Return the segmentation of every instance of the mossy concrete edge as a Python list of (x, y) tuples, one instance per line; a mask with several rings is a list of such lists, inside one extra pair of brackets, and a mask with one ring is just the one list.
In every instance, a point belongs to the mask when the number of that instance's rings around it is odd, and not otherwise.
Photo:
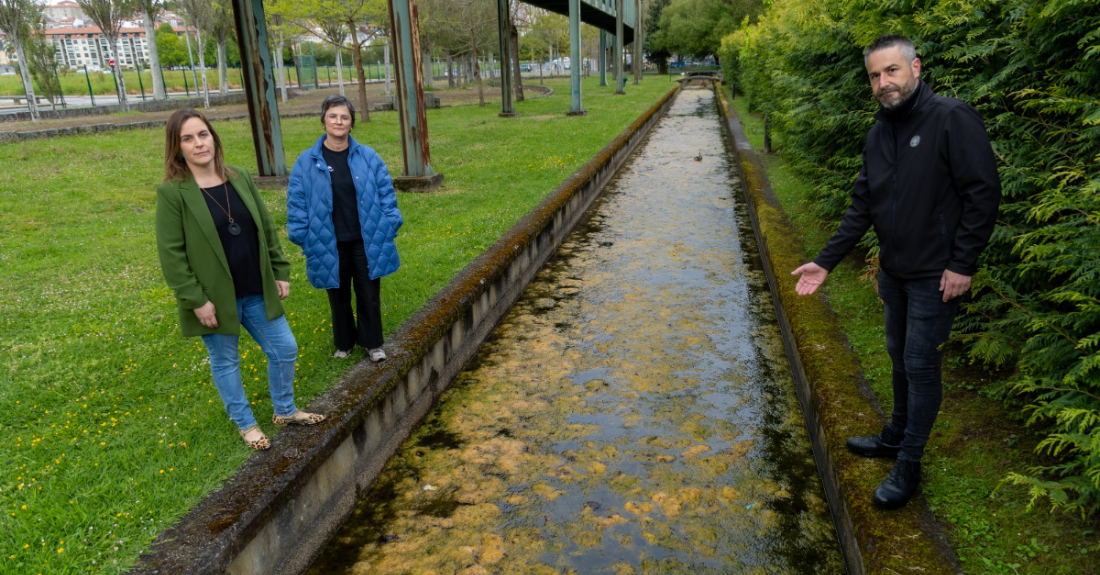
[(464, 269), (389, 339), (390, 358), (380, 365), (362, 361), (336, 385), (311, 404), (307, 409), (328, 414), (328, 419), (317, 426), (288, 428), (275, 435), (271, 450), (254, 454), (223, 487), (202, 500), (176, 525), (162, 533), (132, 569), (131, 573), (262, 574), (291, 574), (303, 572), (352, 511), (358, 500), (393, 454), (423, 419), (547, 260), (582, 219), (585, 212), (672, 102), (678, 87), (669, 92)]
[(814, 453), (848, 570), (853, 575), (889, 573), (961, 574), (961, 566), (923, 496), (917, 496), (902, 510), (887, 512), (872, 507), (871, 491), (892, 469), (893, 460), (870, 460), (848, 453), (843, 442), (850, 436), (874, 434), (881, 430), (884, 421), (881, 409), (864, 379), (855, 353), (851, 350), (837, 318), (823, 296), (797, 296), (791, 271), (806, 261), (801, 242), (776, 197), (765, 172), (724, 92), (717, 88), (719, 112), (735, 148), (735, 158), (777, 315)]

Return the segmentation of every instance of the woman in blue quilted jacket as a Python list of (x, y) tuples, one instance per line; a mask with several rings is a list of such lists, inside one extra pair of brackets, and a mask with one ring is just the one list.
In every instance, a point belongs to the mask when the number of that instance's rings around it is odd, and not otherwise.
[[(314, 287), (327, 290), (331, 309), (336, 358), (348, 358), (357, 343), (366, 349), (371, 360), (377, 362), (385, 360), (380, 302), (380, 278), (398, 270), (399, 260), (394, 239), (403, 222), (387, 167), (377, 153), (349, 136), (355, 122), (355, 108), (347, 98), (333, 94), (322, 103), (321, 119), (325, 132), (312, 147), (299, 156), (290, 173), (287, 196), (288, 235), (291, 241), (301, 247), (306, 258), (307, 278)], [(353, 290), (356, 302), (357, 316), (353, 315), (352, 298)]]

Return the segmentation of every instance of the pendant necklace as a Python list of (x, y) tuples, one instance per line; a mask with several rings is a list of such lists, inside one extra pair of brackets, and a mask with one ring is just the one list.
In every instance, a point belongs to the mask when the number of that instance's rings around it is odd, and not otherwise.
[(226, 206), (224, 209), (218, 201), (209, 194), (205, 188), (200, 188), (203, 192), (205, 194), (227, 215), (229, 221), (228, 230), (231, 235), (236, 236), (241, 233), (241, 228), (234, 220), (231, 214), (230, 207), (228, 182), (222, 184), (223, 187), (226, 193)]

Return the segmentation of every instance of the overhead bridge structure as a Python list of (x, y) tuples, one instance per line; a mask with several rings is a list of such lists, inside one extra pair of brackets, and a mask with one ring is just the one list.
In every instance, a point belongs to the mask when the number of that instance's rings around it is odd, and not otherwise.
[[(423, 76), (416, 0), (389, 0), (392, 43), (395, 49), (396, 107), (400, 117), (404, 170), (402, 176), (393, 178), (398, 189), (426, 191), (436, 188), (444, 178), (431, 168), (423, 84)], [(245, 92), (248, 104), (259, 175), (263, 177), (285, 177), (288, 173), (282, 141), (263, 0), (231, 0), (240, 52)], [(532, 0), (529, 4), (569, 17), (571, 57), (571, 115), (586, 115), (581, 98), (581, 22), (600, 28), (600, 85), (606, 85), (608, 44), (612, 45), (612, 62), (617, 95), (623, 93), (625, 82), (623, 71), (624, 45), (634, 42), (633, 61), (640, 62), (640, 43), (634, 41), (637, 30), (641, 29), (640, 0)], [(510, 4), (513, 0), (497, 0), (501, 63), (510, 62), (512, 57), (509, 39), (511, 31)], [(502, 117), (514, 116), (512, 66), (501, 65)], [(635, 84), (640, 76), (639, 67), (635, 65)]]
[[(614, 48), (612, 52), (617, 95), (623, 93), (625, 79), (623, 73), (623, 46), (634, 41), (636, 29), (640, 29), (640, 0), (528, 0), (526, 3), (569, 17), (571, 73), (571, 109), (568, 115), (585, 115), (581, 95), (581, 43), (580, 23), (587, 23), (600, 29), (600, 63), (601, 85), (606, 85), (606, 54), (609, 34), (613, 39)], [(501, 58), (502, 63), (511, 61), (511, 44), (507, 41), (510, 31), (509, 0), (497, 0)], [(505, 71), (502, 66), (501, 78), (502, 90), (502, 116), (514, 115), (511, 94), (512, 83), (511, 70)], [(640, 43), (635, 43), (634, 62), (640, 62)], [(395, 2), (404, 0), (390, 0)]]

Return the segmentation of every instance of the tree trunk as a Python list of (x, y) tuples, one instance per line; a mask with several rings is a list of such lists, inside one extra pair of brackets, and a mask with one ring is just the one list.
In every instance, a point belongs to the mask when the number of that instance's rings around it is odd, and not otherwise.
[(421, 45), (422, 66), (424, 70), (424, 87), (434, 89), (434, 82), (431, 58), (427, 43), (422, 40)]
[(40, 120), (35, 94), (21, 40), (14, 34), (8, 36), (15, 45), (18, 59), (20, 73), (23, 83), (29, 111), (33, 122), (39, 122)]
[(485, 107), (484, 88), (480, 68), (480, 64), (477, 57), (477, 47), (476, 42), (472, 46), (472, 50), (473, 72), (477, 80), (479, 96), (479, 107)]
[(340, 46), (336, 46), (336, 61), (338, 81), (339, 89), (339, 93), (341, 96), (345, 96), (345, 90), (342, 72), (342, 50)]
[(121, 101), (122, 110), (125, 112), (130, 112), (126, 89), (121, 71), (121, 63), (120, 58), (117, 52), (117, 37), (107, 36), (108, 44), (108, 58), (115, 61), (115, 65), (112, 70), (117, 82), (119, 94)]
[(358, 35), (355, 22), (350, 22), (349, 27), (351, 31), (353, 51), (353, 59), (356, 69), (358, 77), (358, 95), (360, 107), (360, 119), (365, 122), (370, 122), (368, 103), (366, 91), (366, 79), (362, 61), (361, 45), (358, 39)]
[(452, 53), (448, 49), (447, 54), (447, 70), (448, 88), (455, 88), (454, 65)]
[(285, 68), (283, 60), (283, 48), (284, 44), (283, 33), (280, 29), (278, 37), (278, 40), (276, 48), (276, 56), (273, 60), (273, 63), (277, 63), (278, 67), (278, 79), (281, 91), (281, 101), (285, 104), (288, 100), (287, 92)]
[(223, 36), (218, 39), (217, 53), (219, 86), (219, 93), (223, 96), (228, 96), (228, 79), (227, 66), (226, 43), (226, 38)]
[(197, 46), (196, 50), (198, 54), (199, 68), (202, 79), (204, 106), (205, 110), (210, 108), (209, 99), (209, 92), (206, 71), (204, 53), (204, 47), (200, 31), (197, 26), (195, 32)]
[(189, 70), (191, 73), (193, 82), (192, 84), (198, 96), (199, 91), (198, 81), (195, 70), (193, 53), (190, 42), (190, 34), (185, 26), (184, 34), (187, 45), (188, 54)]
[(385, 92), (388, 96), (391, 92), (391, 84), (390, 61), (390, 44), (386, 43), (384, 48), (385, 84)]
[(154, 21), (146, 3), (143, 13), (144, 26), (146, 34), (147, 46), (153, 85), (153, 94), (154, 100), (166, 100), (167, 98), (164, 88), (163, 78), (155, 38)]
[(524, 96), (523, 85), (520, 67), (520, 62), (518, 36), (518, 32), (515, 27), (513, 22), (509, 24), (509, 40), (511, 44), (512, 62), (515, 90), (515, 101), (520, 102), (525, 100)]

